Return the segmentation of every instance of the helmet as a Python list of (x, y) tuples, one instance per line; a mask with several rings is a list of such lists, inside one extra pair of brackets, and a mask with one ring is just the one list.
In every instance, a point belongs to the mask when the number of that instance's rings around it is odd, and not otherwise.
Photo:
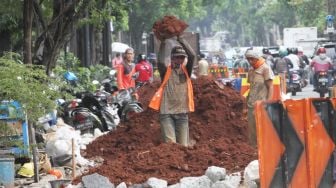
[(292, 49), (291, 47), (291, 52), (292, 54), (296, 54), (297, 56), (298, 52), (298, 48), (294, 47)]
[(139, 54), (138, 57), (137, 62), (144, 61), (148, 60), (147, 59), (146, 55), (144, 54)]
[(279, 55), (280, 57), (284, 57), (288, 55), (288, 53), (287, 49), (279, 49)]
[(289, 55), (290, 54), (292, 53), (292, 48), (288, 48), (286, 49)]
[(263, 54), (269, 54), (270, 52), (268, 48), (263, 48), (262, 51)]
[(296, 48), (298, 49), (298, 52), (303, 52), (303, 48), (301, 47)]
[(317, 54), (318, 55), (322, 53), (326, 53), (326, 49), (324, 47), (320, 47), (319, 49), (318, 47)]

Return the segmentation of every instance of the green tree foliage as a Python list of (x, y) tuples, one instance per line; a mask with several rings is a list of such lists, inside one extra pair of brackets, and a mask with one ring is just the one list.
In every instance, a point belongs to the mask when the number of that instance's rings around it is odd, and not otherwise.
[[(82, 26), (86, 24), (94, 25), (98, 30), (102, 28), (106, 22), (112, 20), (114, 29), (118, 31), (129, 31), (131, 36), (131, 46), (135, 47), (138, 52), (140, 49), (143, 32), (149, 33), (154, 22), (165, 15), (174, 15), (188, 22), (192, 31), (198, 31), (204, 36), (211, 36), (214, 32), (219, 31), (226, 30), (230, 32), (229, 41), (236, 45), (249, 45), (251, 41), (255, 45), (263, 45), (269, 37), (272, 28), (275, 26), (279, 27), (281, 32), (284, 27), (317, 26), (321, 34), (325, 26), (325, 16), (331, 13), (327, 5), (328, 0), (323, 0), (319, 1), (313, 0), (75, 0), (71, 1), (65, 0), (34, 0), (33, 44), (34, 49), (33, 54), (38, 59), (37, 64), (46, 65), (49, 71), (54, 67), (59, 51), (69, 39), (75, 28)], [(6, 31), (10, 36), (12, 43), (11, 49), (19, 51), (22, 43), (22, 17), (23, 1), (11, 0), (2, 0), (0, 6), (0, 31)], [(40, 51), (43, 47), (42, 55), (36, 52)]]
[[(80, 62), (78, 58), (73, 55), (75, 54), (69, 53), (65, 54), (61, 53), (57, 60), (57, 65), (53, 71), (55, 77), (61, 84), (62, 90), (75, 94), (77, 92), (95, 92), (101, 86), (93, 84), (94, 80), (100, 81), (99, 82), (108, 77), (111, 68), (103, 65), (96, 65), (88, 67), (83, 67)], [(73, 72), (77, 76), (78, 80), (75, 85), (70, 85), (72, 84), (67, 83), (63, 76), (67, 71)], [(71, 97), (68, 94), (66, 97), (67, 98)]]
[(230, 32), (229, 42), (235, 45), (251, 45), (250, 41), (254, 45), (265, 45), (267, 37), (272, 31), (273, 26), (278, 26), (281, 32), (286, 27), (309, 27), (313, 26), (318, 27), (320, 34), (325, 28), (325, 17), (328, 13), (326, 9), (326, 4), (327, 0), (318, 1), (310, 0), (215, 0), (207, 1), (203, 0), (203, 4), (204, 10), (206, 10), (206, 16), (196, 19), (191, 20), (194, 29), (199, 28), (201, 33), (204, 36), (209, 36), (209, 32), (205, 32), (201, 27), (205, 24), (207, 31), (210, 23), (212, 33), (218, 31), (226, 30)]
[[(98, 30), (102, 30), (105, 22), (108, 21), (113, 21), (115, 29), (118, 30), (124, 30), (128, 29), (128, 4), (126, 1), (120, 0), (108, 0), (102, 1), (94, 0), (96, 1), (91, 0), (87, 7), (87, 9), (89, 12), (89, 17), (83, 17), (79, 22), (79, 26), (82, 26), (86, 24), (89, 24), (96, 27)], [(83, 9), (81, 10), (77, 10), (79, 11), (83, 11)]]
[[(10, 41), (13, 41), (9, 45), (9, 49), (18, 49), (19, 45), (15, 45), (20, 41), (22, 41), (22, 36), (23, 32), (22, 27), (22, 4), (17, 2), (16, 0), (5, 0), (0, 2), (0, 32), (4, 35), (5, 33), (9, 33), (8, 34)], [(1, 44), (4, 45), (6, 44)]]
[[(114, 7), (114, 15), (121, 17), (124, 16), (125, 4), (121, 1), (104, 0), (104, 2), (97, 0), (75, 0), (71, 1), (63, 0), (53, 0), (53, 8), (52, 6), (53, 14), (51, 20), (47, 20), (47, 23), (42, 14), (37, 14), (38, 20), (43, 31), (36, 40), (35, 45), (36, 51), (40, 51), (40, 54), (35, 54), (35, 59), (37, 64), (46, 65), (48, 75), (55, 66), (56, 59), (64, 45), (70, 38), (71, 34), (75, 31), (73, 26), (75, 26), (82, 21), (82, 23), (87, 23), (100, 25), (113, 17), (111, 12), (112, 10), (111, 6), (117, 6), (118, 8)], [(37, 10), (41, 9), (41, 5), (35, 4), (35, 9)], [(118, 24), (126, 19), (115, 20)], [(121, 23), (120, 26), (125, 25)], [(41, 12), (40, 10), (35, 12)]]
[[(84, 24), (89, 24), (101, 29), (104, 22), (112, 20), (116, 29), (127, 29), (128, 23), (128, 14), (127, 9), (128, 3), (122, 0), (74, 0), (70, 1), (66, 0), (33, 0), (34, 5), (33, 38), (33, 49), (34, 63), (40, 65), (45, 65), (48, 75), (55, 66), (57, 57), (67, 41), (69, 40), (72, 34), (76, 29)], [(10, 34), (12, 46), (17, 46), (16, 51), (21, 51), (23, 39), (22, 34), (22, 23), (23, 1), (11, 0), (2, 0), (0, 6), (0, 28)]]

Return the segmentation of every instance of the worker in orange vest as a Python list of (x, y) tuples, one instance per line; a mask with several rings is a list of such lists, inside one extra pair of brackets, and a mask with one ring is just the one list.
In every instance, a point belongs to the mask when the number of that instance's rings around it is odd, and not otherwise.
[(131, 88), (129, 87), (135, 87), (135, 82), (134, 77), (136, 72), (135, 71), (135, 64), (133, 63), (134, 57), (134, 51), (132, 48), (128, 48), (127, 50), (126, 48), (124, 55), (123, 62), (117, 66), (117, 80), (118, 88), (119, 90)]
[[(196, 59), (195, 53), (187, 42), (182, 38), (178, 38), (180, 45), (173, 48), (171, 52), (171, 63), (167, 65), (163, 80), (161, 85), (150, 102), (149, 107), (159, 111), (159, 119), (163, 138), (165, 142), (169, 142), (178, 143), (184, 146), (189, 146), (189, 132), (188, 113), (194, 111), (194, 105), (192, 84), (190, 78), (194, 62)], [(159, 59), (159, 63), (165, 65), (165, 62)]]

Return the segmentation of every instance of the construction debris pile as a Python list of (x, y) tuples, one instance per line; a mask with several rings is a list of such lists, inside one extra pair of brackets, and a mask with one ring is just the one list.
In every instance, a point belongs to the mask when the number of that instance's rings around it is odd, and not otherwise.
[[(91, 169), (87, 174), (97, 173), (103, 176), (108, 177), (110, 181), (116, 184), (123, 182), (129, 185), (145, 182), (149, 177), (154, 177), (167, 180), (169, 184), (173, 184), (179, 181), (179, 179), (188, 176), (196, 176), (203, 175), (206, 169), (210, 166), (216, 166), (225, 168), (229, 173), (238, 172), (244, 170), (248, 163), (257, 158), (257, 150), (247, 144), (247, 134), (246, 103), (244, 98), (236, 91), (230, 87), (221, 85), (210, 78), (203, 77), (193, 81), (196, 112), (190, 114), (189, 119), (191, 147), (183, 147), (177, 144), (162, 142), (157, 112), (147, 108), (149, 101), (160, 84), (159, 80), (150, 85), (146, 85), (139, 90), (140, 101), (143, 105), (145, 110), (143, 113), (130, 115), (130, 120), (120, 125), (116, 130), (98, 138), (87, 147), (83, 156), (90, 159), (99, 156), (104, 159), (103, 165)], [(77, 182), (81, 181), (79, 176)]]

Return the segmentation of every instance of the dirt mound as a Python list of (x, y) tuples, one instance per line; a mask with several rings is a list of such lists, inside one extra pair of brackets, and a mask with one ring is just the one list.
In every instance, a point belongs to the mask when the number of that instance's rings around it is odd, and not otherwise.
[(176, 36), (182, 33), (188, 26), (184, 21), (180, 20), (174, 16), (164, 16), (161, 20), (157, 20), (154, 24), (152, 29), (156, 37), (160, 40), (166, 39), (171, 37)]
[(230, 172), (242, 171), (251, 160), (257, 159), (257, 154), (256, 150), (248, 145), (246, 132), (247, 128), (246, 109), (246, 103), (244, 98), (239, 95), (240, 94), (230, 87), (225, 86), (222, 90), (218, 86), (212, 79), (203, 77), (193, 81), (195, 101), (195, 112), (190, 114), (190, 136), (195, 145), (190, 147), (185, 147), (175, 144), (162, 143), (158, 118), (159, 113), (147, 108), (150, 99), (161, 83), (155, 82), (142, 88), (139, 92), (140, 100), (144, 106), (145, 112), (138, 114), (132, 114), (132, 118), (127, 122), (122, 124), (117, 130), (99, 138), (89, 145), (87, 148), (85, 157), (90, 158), (98, 155), (104, 158), (104, 165), (90, 170), (89, 174), (96, 172), (104, 176), (109, 177), (110, 181), (116, 184), (123, 182), (128, 184), (143, 183), (150, 177), (155, 177), (167, 180), (170, 185), (178, 182), (180, 178), (188, 176), (198, 176), (203, 175), (208, 166), (217, 166), (226, 168)]

